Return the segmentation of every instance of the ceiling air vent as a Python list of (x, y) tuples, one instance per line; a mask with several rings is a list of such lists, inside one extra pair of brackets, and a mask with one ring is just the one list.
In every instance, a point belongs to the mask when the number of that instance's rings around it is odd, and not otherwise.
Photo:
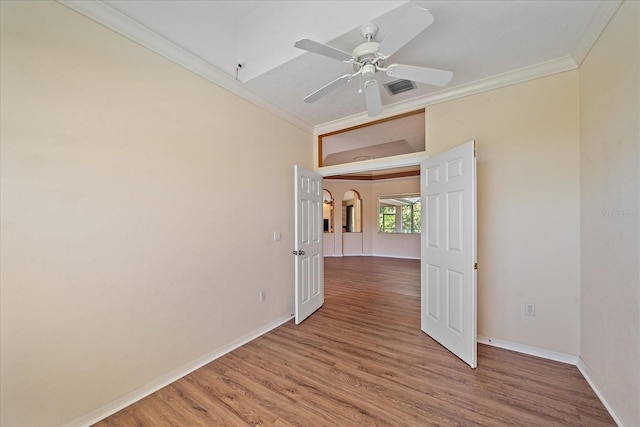
[(386, 87), (386, 88), (391, 95), (396, 95), (403, 92), (415, 89), (417, 87), (413, 81), (402, 79), (400, 79), (383, 85)]

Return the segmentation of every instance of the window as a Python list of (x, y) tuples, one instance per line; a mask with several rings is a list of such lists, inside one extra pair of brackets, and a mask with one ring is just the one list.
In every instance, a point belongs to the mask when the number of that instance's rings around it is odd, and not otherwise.
[(395, 232), (396, 208), (391, 206), (380, 206), (380, 221), (379, 219), (380, 227), (380, 232), (393, 233)]
[(384, 233), (420, 233), (421, 227), (421, 209), (420, 194), (386, 195), (378, 197), (379, 216), (379, 232)]

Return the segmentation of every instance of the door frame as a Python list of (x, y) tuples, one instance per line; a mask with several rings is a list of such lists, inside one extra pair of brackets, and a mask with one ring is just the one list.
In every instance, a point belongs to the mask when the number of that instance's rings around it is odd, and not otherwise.
[(367, 172), (395, 168), (410, 166), (419, 166), (421, 162), (431, 157), (425, 152), (414, 153), (384, 158), (368, 160), (352, 163), (316, 168), (316, 172), (322, 176), (323, 178), (329, 176), (363, 172)]
[[(341, 175), (351, 173), (374, 171), (399, 167), (412, 166), (420, 166), (423, 161), (432, 157), (423, 152), (386, 158), (377, 159), (349, 164), (326, 167), (316, 168), (316, 172), (320, 174), (323, 178), (327, 176), (336, 175)], [(422, 261), (423, 263), (422, 249), (421, 247), (421, 269), (423, 268)], [(477, 308), (474, 308), (474, 314), (477, 320)], [(474, 219), (474, 227), (477, 231), (476, 219)], [(423, 297), (422, 292), (422, 283), (421, 286), (421, 302)], [(476, 362), (475, 360), (471, 367), (475, 368)], [(477, 248), (474, 250), (477, 255)], [(422, 185), (421, 187), (421, 197), (422, 195)], [(420, 176), (422, 179), (422, 170)], [(477, 341), (477, 332), (476, 334), (476, 343)]]

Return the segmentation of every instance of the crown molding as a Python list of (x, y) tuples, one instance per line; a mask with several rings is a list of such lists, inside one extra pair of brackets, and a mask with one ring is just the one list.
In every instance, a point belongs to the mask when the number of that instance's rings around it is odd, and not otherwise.
[[(577, 64), (570, 55), (560, 58), (544, 62), (487, 78), (454, 87), (448, 89), (405, 101), (385, 106), (384, 107), (383, 115), (375, 117), (374, 121), (422, 108), (428, 106), (487, 91), (566, 71), (577, 69)], [(314, 130), (315, 135), (321, 135), (339, 130), (364, 124), (372, 120), (365, 112), (316, 126)]]
[[(240, 82), (188, 51), (124, 15), (101, 1), (67, 0), (56, 0), (60, 3), (149, 49), (273, 114), (309, 133), (320, 135), (355, 126), (365, 124), (373, 120), (364, 112), (315, 126), (248, 89)], [(383, 114), (373, 119), (379, 120), (439, 103), (578, 68), (602, 32), (621, 4), (623, 0), (602, 1), (578, 43), (570, 55), (461, 85), (409, 100), (385, 106)]]
[(580, 39), (574, 48), (571, 55), (578, 66), (580, 66), (588, 54), (592, 47), (596, 42), (622, 3), (622, 0), (611, 0), (600, 2), (596, 11)]
[[(474, 94), (578, 68), (582, 63), (597, 40), (624, 0), (608, 0), (600, 2), (596, 11), (570, 55), (519, 69), (438, 92), (421, 97), (390, 105), (384, 107), (383, 115), (375, 118), (377, 120), (439, 103)], [(365, 113), (358, 114), (315, 126), (314, 134), (319, 135), (350, 127), (361, 125), (372, 120)]]
[(188, 51), (124, 15), (101, 1), (69, 0), (56, 0), (60, 3), (141, 45), (208, 80), (267, 111), (272, 113), (292, 124), (309, 133), (313, 132), (314, 126), (272, 103), (248, 89), (240, 82)]

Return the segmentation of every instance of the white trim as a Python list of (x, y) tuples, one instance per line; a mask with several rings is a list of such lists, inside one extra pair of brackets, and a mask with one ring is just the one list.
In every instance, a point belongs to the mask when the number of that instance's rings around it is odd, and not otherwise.
[(580, 357), (577, 364), (577, 367), (585, 379), (611, 416), (618, 426), (624, 427), (624, 424), (614, 410), (597, 386), (595, 382), (591, 376), (590, 371), (583, 360)]
[[(273, 103), (245, 87), (242, 83), (200, 58), (100, 1), (68, 0), (58, 0), (58, 2), (117, 32), (185, 68), (222, 87), (250, 102), (278, 116), (303, 130), (317, 135), (365, 123), (373, 120), (363, 113), (315, 126)], [(376, 117), (374, 121), (427, 106), (553, 74), (578, 68), (597, 39), (622, 2), (621, 0), (603, 1), (570, 55), (465, 84), (421, 97), (385, 106), (383, 115)]]
[(578, 356), (568, 354), (544, 349), (517, 343), (497, 339), (485, 336), (478, 335), (477, 342), (480, 343), (513, 351), (559, 362), (573, 365), (577, 365), (578, 361)]
[(476, 342), (517, 352), (547, 359), (576, 366), (610, 415), (619, 427), (626, 427), (614, 410), (612, 406), (607, 400), (597, 386), (595, 382), (592, 378), (588, 368), (582, 359), (578, 356), (548, 350), (507, 341), (497, 339), (485, 336), (479, 335)]
[(401, 259), (420, 260), (421, 260), (421, 257), (401, 256), (396, 255), (380, 254), (370, 254), (372, 255), (367, 255), (365, 256), (379, 257), (386, 258)]
[(292, 124), (309, 133), (313, 133), (313, 125), (303, 120), (248, 89), (238, 81), (207, 62), (174, 43), (124, 15), (101, 1), (69, 0), (56, 0), (60, 3), (151, 50), (158, 54), (191, 71), (244, 99), (278, 116)]
[(419, 153), (412, 153), (401, 155), (383, 158), (338, 165), (329, 166), (317, 168), (317, 172), (324, 177), (334, 175), (346, 174), (360, 172), (364, 172), (394, 168), (419, 165), (421, 162), (429, 157), (424, 151)]
[(339, 179), (324, 177), (324, 180), (334, 183), (375, 183), (381, 181), (385, 182), (404, 181), (413, 179), (417, 180), (421, 177), (418, 175), (414, 175), (412, 176), (401, 177), (391, 178), (382, 178), (378, 180), (376, 179), (369, 180), (355, 179), (351, 179), (337, 178)]
[(366, 113), (362, 113), (323, 124), (315, 126), (315, 135), (320, 135), (355, 126), (361, 125), (368, 122), (382, 119), (447, 101), (531, 80), (538, 78), (576, 69), (578, 64), (569, 56), (559, 58), (472, 82), (402, 102), (384, 106), (384, 114), (370, 119)]
[(205, 365), (228, 353), (262, 335), (278, 327), (292, 319), (294, 315), (290, 314), (282, 317), (246, 335), (171, 372), (162, 376), (155, 380), (117, 399), (106, 405), (67, 424), (67, 427), (83, 426), (92, 425), (105, 418), (134, 403), (170, 384), (191, 373)]
[(578, 66), (580, 66), (599, 37), (606, 27), (608, 23), (615, 14), (622, 2), (622, 0), (610, 0), (600, 2), (596, 11), (580, 39), (574, 48), (571, 55)]

